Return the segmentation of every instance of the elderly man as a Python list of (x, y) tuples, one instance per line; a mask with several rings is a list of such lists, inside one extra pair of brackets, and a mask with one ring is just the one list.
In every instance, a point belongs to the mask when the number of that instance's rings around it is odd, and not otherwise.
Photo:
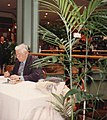
[(36, 57), (29, 55), (29, 53), (27, 45), (23, 44), (21, 44), (15, 47), (15, 48), (17, 60), (13, 69), (10, 73), (8, 71), (4, 73), (4, 77), (10, 77), (10, 80), (20, 80), (31, 81), (36, 82), (40, 79), (42, 75), (42, 71), (41, 68), (34, 68), (30, 67), (32, 64), (34, 60), (38, 59), (38, 57)]

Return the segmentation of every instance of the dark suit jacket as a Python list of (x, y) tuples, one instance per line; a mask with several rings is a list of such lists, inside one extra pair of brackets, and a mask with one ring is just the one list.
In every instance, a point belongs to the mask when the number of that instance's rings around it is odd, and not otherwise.
[[(42, 76), (43, 75), (42, 70), (41, 68), (33, 68), (29, 65), (32, 65), (33, 61), (39, 58), (34, 56), (28, 55), (28, 57), (26, 61), (23, 73), (24, 80), (26, 81), (30, 81), (37, 82)], [(18, 75), (18, 71), (20, 64), (21, 63), (17, 60), (13, 69), (11, 73), (11, 75), (15, 74)]]

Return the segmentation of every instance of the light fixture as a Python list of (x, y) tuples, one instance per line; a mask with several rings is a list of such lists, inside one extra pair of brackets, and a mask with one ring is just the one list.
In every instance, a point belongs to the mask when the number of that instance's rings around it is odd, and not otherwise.
[(48, 15), (48, 13), (45, 13), (45, 15)]
[(16, 29), (17, 27), (15, 24), (14, 28)]
[(44, 18), (48, 17), (46, 16), (45, 14)]
[(10, 7), (11, 5), (9, 2), (7, 6)]
[(48, 20), (47, 24), (49, 25), (50, 23)]
[(9, 27), (8, 31), (10, 32), (11, 30)]

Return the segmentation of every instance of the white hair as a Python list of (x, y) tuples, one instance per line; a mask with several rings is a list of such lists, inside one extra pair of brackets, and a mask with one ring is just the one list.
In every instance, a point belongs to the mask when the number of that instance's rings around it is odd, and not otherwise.
[(28, 46), (24, 44), (21, 44), (17, 46), (16, 45), (15, 50), (21, 51), (19, 52), (23, 53), (25, 52), (28, 51)]

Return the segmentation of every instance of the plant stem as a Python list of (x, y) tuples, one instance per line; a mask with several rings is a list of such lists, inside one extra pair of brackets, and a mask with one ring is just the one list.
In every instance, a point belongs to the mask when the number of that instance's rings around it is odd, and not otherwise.
[(72, 43), (71, 42), (72, 36), (70, 32), (70, 42), (69, 40), (70, 44), (69, 42), (70, 48), (70, 59), (69, 57), (70, 63), (69, 62), (70, 65), (70, 72), (69, 70), (70, 76), (70, 87), (72, 90)]
[[(88, 45), (87, 47), (88, 43), (88, 40), (86, 36), (86, 51), (85, 64), (85, 72), (84, 85), (84, 92), (86, 92), (86, 84), (87, 74), (86, 76), (87, 70), (87, 62), (88, 50)], [(83, 109), (83, 120), (85, 120), (86, 108), (86, 100), (84, 100)]]

